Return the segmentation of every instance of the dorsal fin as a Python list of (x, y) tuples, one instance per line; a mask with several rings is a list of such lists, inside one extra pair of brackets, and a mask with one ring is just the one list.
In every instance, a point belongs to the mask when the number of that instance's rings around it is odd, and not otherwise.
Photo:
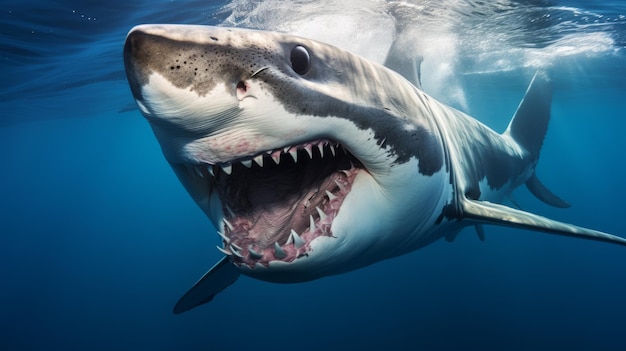
[(405, 38), (404, 31), (398, 28), (399, 31), (391, 45), (385, 59), (384, 66), (393, 70), (401, 75), (419, 89), (422, 89), (421, 82), (421, 77), (420, 66), (423, 59), (421, 56), (407, 52), (408, 49), (413, 49), (411, 45), (406, 45), (407, 39)]
[(514, 140), (528, 151), (537, 160), (539, 155), (547, 130), (550, 117), (550, 113), (552, 97), (552, 85), (546, 74), (542, 72), (537, 72), (533, 78), (519, 106), (506, 131)]
[[(519, 106), (506, 131), (516, 142), (529, 152), (533, 159), (537, 161), (547, 131), (550, 115), (552, 96), (552, 85), (545, 72), (537, 72), (533, 78)], [(526, 183), (527, 188), (540, 200), (549, 205), (561, 208), (566, 208), (570, 206), (567, 202), (561, 199), (544, 186), (533, 173)]]

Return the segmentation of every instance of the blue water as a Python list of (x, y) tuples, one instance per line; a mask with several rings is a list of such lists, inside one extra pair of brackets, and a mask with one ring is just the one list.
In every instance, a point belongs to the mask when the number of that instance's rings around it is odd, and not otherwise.
[[(347, 34), (362, 22), (374, 29), (380, 22), (359, 19), (383, 13), (366, 9), (305, 8), (308, 2), (284, 3), (184, 1), (78, 1), (8, 0), (0, 5), (0, 350), (318, 350), (322, 349), (469, 350), (622, 350), (626, 349), (626, 249), (619, 246), (488, 226), (486, 243), (480, 242), (473, 231), (465, 230), (454, 243), (438, 242), (422, 250), (343, 275), (295, 285), (269, 284), (244, 277), (210, 303), (179, 316), (170, 313), (174, 303), (220, 256), (213, 227), (183, 189), (165, 161), (146, 121), (134, 107), (123, 71), (121, 51), (126, 32), (135, 24), (157, 22), (237, 25), (274, 29), (324, 28), (316, 32)], [(499, 131), (504, 130), (537, 66), (550, 65), (555, 77), (553, 117), (537, 172), (544, 183), (574, 206), (565, 210), (546, 207), (521, 188), (514, 195), (523, 208), (556, 219), (626, 236), (624, 220), (626, 125), (623, 104), (626, 93), (626, 6), (618, 0), (588, 5), (586, 1), (534, 2), (535, 6), (513, 3), (503, 11), (447, 11), (435, 8), (422, 26), (454, 22), (449, 31), (456, 35), (454, 50), (442, 50), (425, 59), (423, 69), (424, 87), (435, 96), (466, 111)], [(323, 25), (330, 14), (343, 14), (347, 28)], [(352, 44), (370, 33), (362, 30), (342, 42)], [(431, 49), (448, 42), (449, 36), (429, 43)], [(478, 16), (471, 28), (456, 28)], [(369, 41), (364, 46), (378, 48)]]

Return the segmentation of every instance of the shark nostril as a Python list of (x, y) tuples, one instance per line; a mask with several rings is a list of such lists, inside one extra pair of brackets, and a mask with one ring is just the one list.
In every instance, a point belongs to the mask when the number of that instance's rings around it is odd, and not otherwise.
[(240, 93), (246, 93), (246, 92), (248, 88), (247, 84), (243, 81), (239, 81), (236, 87), (239, 94)]

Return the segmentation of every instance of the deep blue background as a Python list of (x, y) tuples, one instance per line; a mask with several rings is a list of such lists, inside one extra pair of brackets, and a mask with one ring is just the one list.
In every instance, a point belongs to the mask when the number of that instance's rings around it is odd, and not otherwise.
[[(121, 49), (127, 29), (140, 22), (176, 22), (219, 23), (218, 4), (203, 2), (150, 2), (18, 1), (0, 5), (0, 297), (0, 350), (48, 350), (175, 349), (208, 350), (243, 349), (391, 349), (626, 350), (626, 248), (498, 227), (487, 227), (487, 241), (483, 243), (468, 229), (452, 244), (442, 241), (420, 251), (346, 274), (297, 285), (277, 285), (243, 278), (209, 304), (177, 317), (170, 312), (178, 297), (219, 258), (213, 227), (185, 192), (166, 163), (146, 121), (133, 108), (121, 61)], [(615, 51), (592, 57), (581, 55), (569, 67), (556, 67), (553, 118), (537, 172), (545, 184), (574, 205), (566, 211), (545, 206), (521, 188), (515, 196), (523, 208), (553, 218), (625, 236), (623, 199), (626, 189), (624, 97), (626, 89), (626, 62), (618, 39)], [(529, 79), (526, 71), (459, 77), (472, 114), (495, 129), (503, 131), (523, 94)], [(592, 11), (626, 14), (622, 4), (606, 2)], [(615, 38), (625, 37), (619, 29), (609, 28)]]

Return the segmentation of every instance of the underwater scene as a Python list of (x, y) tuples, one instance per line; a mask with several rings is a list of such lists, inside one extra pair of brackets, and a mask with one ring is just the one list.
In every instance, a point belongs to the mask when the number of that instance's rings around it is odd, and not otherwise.
[[(356, 0), (340, 1), (77, 1), (7, 0), (0, 5), (0, 273), (0, 350), (272, 350), (276, 349), (319, 350), (555, 350), (626, 350), (626, 246), (523, 229), (510, 223), (528, 213), (626, 238), (623, 198), (626, 194), (625, 138), (626, 56), (626, 3), (618, 1), (408, 1)], [(138, 54), (129, 59), (128, 31), (140, 24), (184, 24), (257, 29), (308, 38), (342, 49), (325, 51), (327, 67), (350, 60), (363, 63), (363, 69), (340, 69), (339, 81), (319, 79), (315, 86), (327, 90), (338, 103), (292, 98), (313, 86), (302, 80), (287, 90), (271, 79), (278, 67), (254, 65), (266, 58), (249, 58), (253, 74), (237, 83), (235, 96), (260, 91), (274, 96), (256, 111), (271, 107), (277, 129), (288, 127), (275, 111), (294, 111), (303, 129), (321, 128), (329, 117), (309, 126), (304, 111), (319, 108), (332, 117), (349, 98), (355, 101), (347, 110), (367, 107), (369, 96), (388, 95), (393, 109), (400, 105), (409, 83), (378, 64), (395, 69), (426, 94), (424, 100), (444, 103), (447, 111), (461, 111), (500, 133), (507, 131), (512, 117), (534, 98), (533, 77), (548, 75), (551, 88), (550, 119), (534, 173), (541, 184), (521, 185), (500, 200), (512, 217), (498, 215), (499, 225), (477, 218), (446, 216), (448, 198), (433, 198), (424, 185), (411, 201), (405, 201), (423, 178), (434, 179), (425, 154), (410, 155), (409, 142), (394, 133), (367, 138), (357, 135), (364, 130), (388, 131), (391, 124), (344, 115), (331, 129), (350, 131), (343, 141), (324, 136), (314, 154), (322, 158), (345, 148), (350, 167), (339, 172), (358, 179), (327, 196), (329, 203), (338, 196), (346, 201), (330, 219), (336, 226), (327, 238), (307, 237), (308, 218), (295, 229), (303, 238), (288, 233), (262, 248), (229, 246), (225, 223), (216, 230), (211, 220), (232, 210), (195, 195), (185, 172), (208, 180), (208, 168), (176, 169), (174, 146), (184, 144), (182, 134), (168, 134), (192, 107), (203, 128), (210, 124), (188, 96), (168, 94), (176, 89), (194, 92), (175, 79), (147, 83), (146, 76), (155, 63)], [(328, 256), (336, 267), (319, 274), (303, 267), (288, 279), (256, 278), (249, 270), (275, 267), (259, 256), (285, 261), (314, 259), (328, 238), (339, 238), (346, 248)], [(383, 229), (412, 225), (429, 210), (441, 212), (421, 229), (448, 223), (461, 232), (433, 235), (407, 249), (358, 243), (368, 235), (373, 243), (412, 234)], [(172, 310), (182, 296), (224, 255), (235, 284), (214, 278), (225, 289), (194, 297), (185, 310)], [(311, 43), (291, 52), (291, 75), (298, 77), (321, 72)], [(212, 176), (219, 180), (243, 170), (250, 157), (230, 169), (225, 157), (215, 156)], [(387, 169), (395, 178), (377, 178), (375, 183), (388, 186), (378, 198), (360, 188), (366, 173), (385, 174)], [(351, 142), (367, 146), (374, 152), (396, 158), (392, 164), (368, 169), (370, 162)], [(266, 166), (275, 157), (306, 158), (305, 148), (291, 149), (281, 144), (282, 155), (264, 155)], [(162, 35), (157, 44), (172, 49), (180, 34), (142, 26)], [(441, 159), (438, 168), (449, 179), (460, 173), (450, 159)], [(455, 140), (475, 151), (489, 145), (483, 141)], [(419, 160), (417, 179), (399, 171)], [(366, 210), (347, 215), (353, 202)], [(508, 163), (484, 166), (506, 172)], [(309, 162), (308, 174), (325, 165)], [(460, 196), (483, 201), (467, 191)], [(442, 131), (443, 142), (456, 138)], [(221, 138), (218, 149), (233, 139)], [(458, 166), (472, 163), (460, 157)], [(171, 121), (158, 120), (169, 112)], [(314, 215), (319, 224), (325, 215)]]

